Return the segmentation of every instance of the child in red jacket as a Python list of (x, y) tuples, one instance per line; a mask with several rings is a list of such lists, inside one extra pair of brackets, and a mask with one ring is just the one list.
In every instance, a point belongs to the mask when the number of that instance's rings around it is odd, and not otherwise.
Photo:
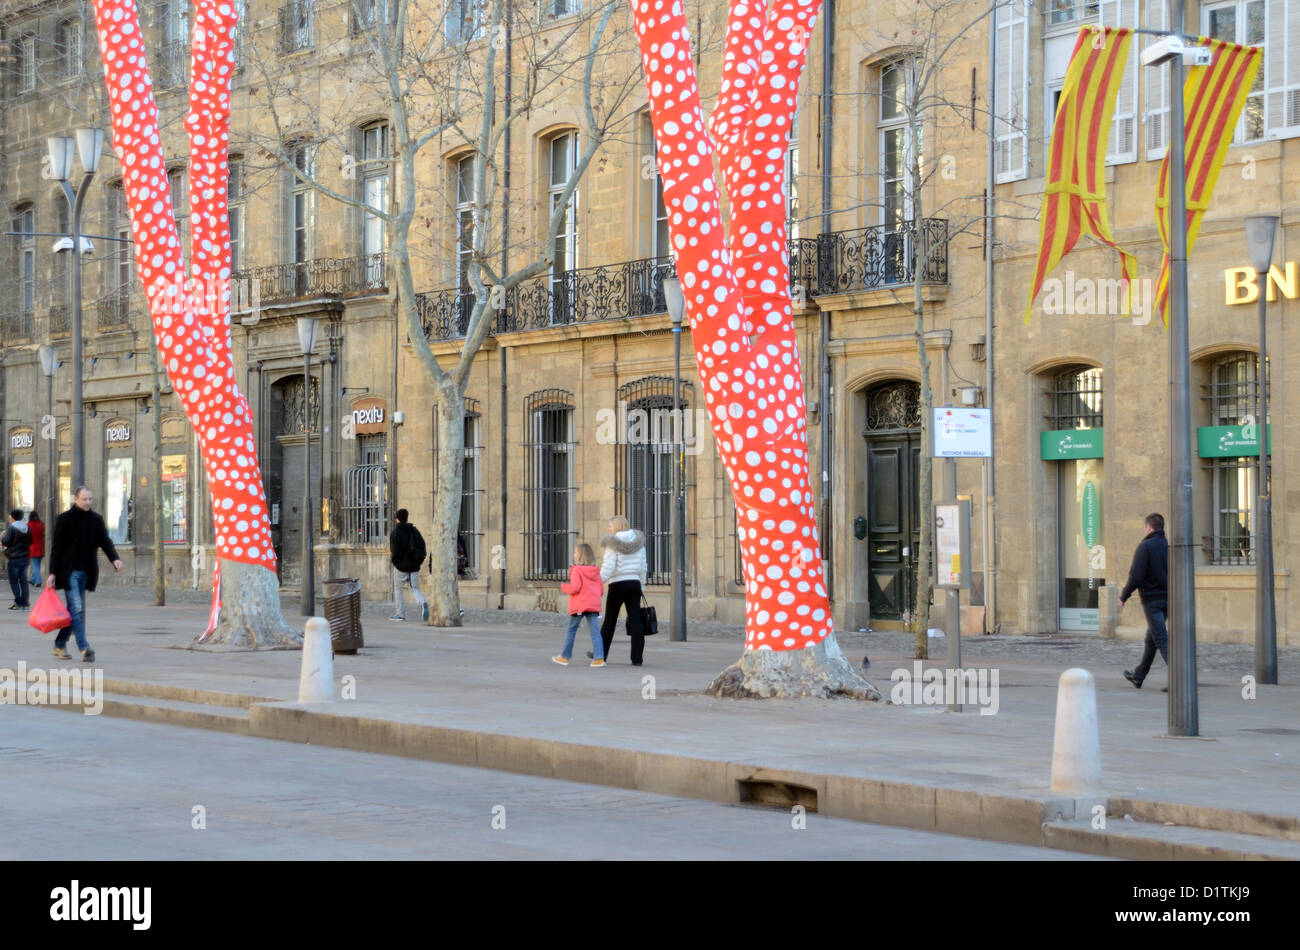
[(588, 621), (593, 644), (592, 667), (599, 668), (605, 666), (602, 640), (597, 622), (603, 594), (603, 583), (597, 566), (593, 549), (585, 543), (576, 545), (568, 583), (561, 584), (560, 590), (569, 596), (568, 605), (569, 621), (561, 655), (551, 657), (554, 663), (568, 666), (572, 653), (577, 629), (584, 618)]

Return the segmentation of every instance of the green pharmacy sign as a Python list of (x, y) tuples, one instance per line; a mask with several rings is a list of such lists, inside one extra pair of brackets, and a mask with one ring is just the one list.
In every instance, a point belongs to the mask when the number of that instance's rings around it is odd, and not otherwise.
[(1104, 458), (1103, 445), (1104, 428), (1082, 429), (1045, 431), (1041, 433), (1041, 459), (1049, 461), (1059, 460)]
[[(1198, 456), (1202, 458), (1232, 458), (1258, 455), (1259, 451), (1257, 426), (1209, 426), (1197, 428)], [(1268, 425), (1268, 452), (1272, 453), (1271, 425)]]

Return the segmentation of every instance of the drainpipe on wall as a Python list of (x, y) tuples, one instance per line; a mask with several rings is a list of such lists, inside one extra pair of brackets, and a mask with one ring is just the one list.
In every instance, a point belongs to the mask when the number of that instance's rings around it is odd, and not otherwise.
[(989, 48), (989, 105), (984, 243), (986, 291), (985, 322), (985, 405), (990, 411), (992, 456), (983, 465), (984, 482), (983, 491), (984, 498), (982, 531), (983, 541), (985, 633), (997, 633), (996, 599), (997, 581), (996, 504), (995, 500), (996, 422), (994, 415), (994, 289), (995, 273), (993, 257), (994, 251), (996, 137), (995, 133), (997, 56), (997, 23), (998, 7), (995, 3), (990, 11)]
[[(830, 553), (831, 523), (831, 442), (832, 424), (829, 344), (830, 336), (830, 313), (823, 309), (820, 314), (821, 332), (820, 381), (822, 488), (822, 509), (819, 528), (821, 538), (826, 589), (833, 604), (832, 560), (826, 557)], [(831, 169), (833, 130), (833, 113), (832, 106), (834, 50), (833, 46), (835, 13), (834, 0), (825, 0), (822, 27), (823, 52), (822, 59), (822, 214), (821, 233), (828, 236), (832, 231), (831, 211)]]
[[(509, 266), (509, 236), (511, 125), (512, 53), (512, 33), (510, 16), (506, 16), (505, 44), (504, 117), (502, 188), (503, 193), (501, 271), (502, 275), (508, 274)], [(506, 347), (499, 345), (500, 433), (500, 487), (501, 495), (500, 534), (501, 556), (499, 610), (503, 610), (506, 592), (507, 574), (505, 557), (507, 537), (507, 381), (506, 373), (507, 363)]]

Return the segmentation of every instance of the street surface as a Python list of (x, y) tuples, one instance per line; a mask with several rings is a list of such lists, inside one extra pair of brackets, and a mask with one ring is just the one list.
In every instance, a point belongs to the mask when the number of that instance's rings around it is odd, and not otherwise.
[[(1082, 855), (807, 815), (805, 830), (793, 830), (789, 811), (717, 804), (539, 778), (47, 709), (4, 707), (0, 739), (0, 827), (26, 832), (0, 838), (1, 859), (87, 860), (110, 859), (224, 860), (472, 859), (879, 860), (934, 859), (1023, 860), (1091, 860)], [(203, 808), (206, 829), (194, 829), (196, 805)]]

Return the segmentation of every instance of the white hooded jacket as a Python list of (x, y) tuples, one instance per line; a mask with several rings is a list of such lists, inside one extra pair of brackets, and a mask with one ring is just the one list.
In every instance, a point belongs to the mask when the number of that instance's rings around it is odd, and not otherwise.
[(629, 529), (616, 534), (603, 537), (601, 542), (604, 549), (604, 556), (601, 568), (601, 578), (608, 584), (624, 581), (637, 580), (643, 587), (646, 581), (647, 567), (644, 535), (639, 531)]

